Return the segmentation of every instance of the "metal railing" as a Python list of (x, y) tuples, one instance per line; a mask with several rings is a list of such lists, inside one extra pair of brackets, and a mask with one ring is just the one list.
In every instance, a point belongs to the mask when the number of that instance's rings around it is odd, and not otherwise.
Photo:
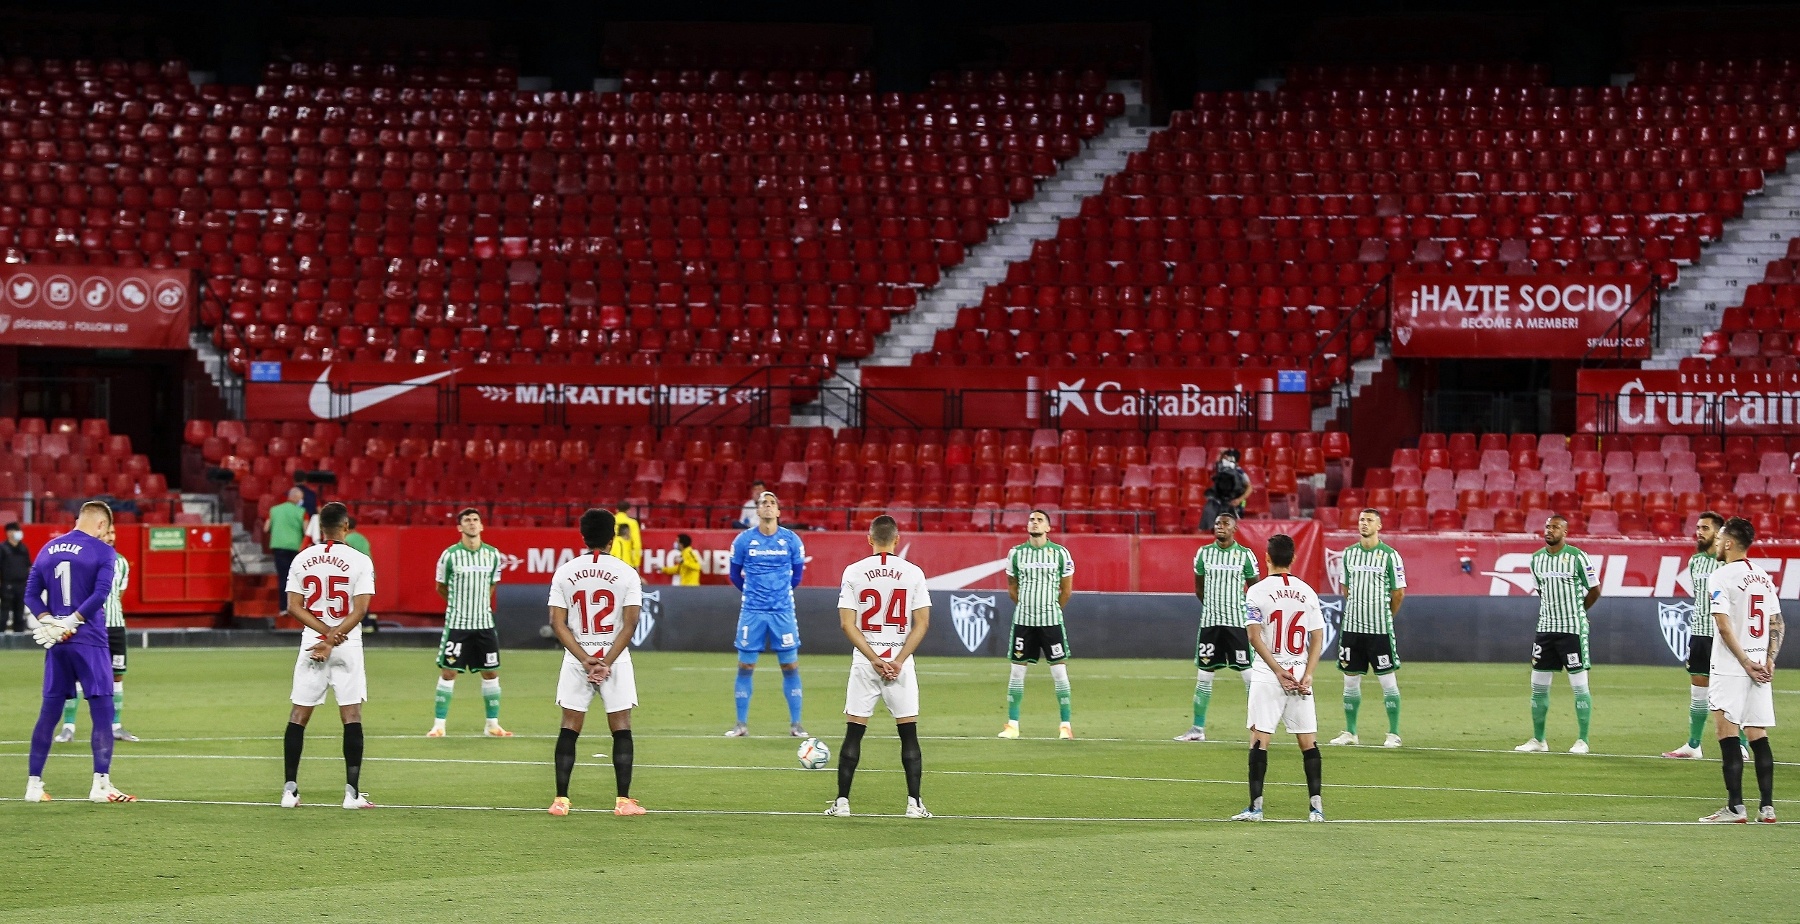
[[(1591, 348), (1580, 359), (1583, 366), (1593, 362), (1619, 363), (1638, 362), (1652, 353), (1661, 346), (1660, 313), (1659, 308), (1661, 289), (1653, 278), (1632, 300), (1599, 337), (1601, 344)], [(1626, 354), (1628, 338), (1644, 337), (1645, 357)], [(1646, 310), (1639, 311), (1640, 303), (1647, 298), (1651, 299)]]
[[(1733, 433), (1733, 422), (1742, 420), (1744, 407), (1758, 402), (1760, 423), (1743, 425), (1742, 433), (1768, 432), (1768, 428), (1785, 422), (1790, 429), (1800, 427), (1800, 396), (1777, 394), (1743, 395), (1714, 392), (1634, 392), (1629, 395), (1617, 393), (1580, 393), (1576, 395), (1576, 420), (1594, 420), (1594, 433), (1606, 434), (1619, 432), (1623, 423), (1637, 428), (1641, 422), (1622, 419), (1629, 413), (1625, 408), (1629, 403), (1637, 403), (1644, 423), (1655, 427), (1657, 432), (1684, 432), (1721, 437)], [(1654, 417), (1649, 410), (1653, 404), (1659, 407)]]
[[(184, 508), (194, 503), (178, 498), (119, 497), (109, 494), (64, 496), (35, 491), (27, 491), (17, 496), (0, 496), (0, 512), (16, 514), (19, 522), (26, 524), (65, 521), (72, 525), (82, 504), (93, 499), (107, 502), (116, 515), (122, 515), (120, 522), (168, 524), (176, 522), (177, 515), (188, 512)], [(209, 498), (197, 502), (208, 508), (208, 512), (199, 514), (202, 523), (220, 523), (220, 503)]]
[[(591, 502), (552, 502), (473, 500), (428, 501), (363, 499), (344, 502), (362, 525), (452, 525), (455, 512), (468, 507), (479, 509), (490, 526), (575, 528), (582, 513), (591, 506), (612, 504), (612, 498)], [(968, 507), (931, 507), (885, 504), (850, 506), (806, 506), (791, 502), (784, 504), (782, 522), (791, 528), (818, 530), (864, 530), (875, 516), (886, 514), (898, 519), (902, 528), (917, 532), (938, 529), (953, 531), (991, 531), (1024, 527), (1029, 510), (1015, 504), (1011, 510), (983, 505)], [(1194, 530), (1199, 511), (1181, 509), (1058, 509), (1051, 505), (1052, 528), (1081, 531), (1085, 525), (1111, 532), (1153, 533), (1172, 525)], [(718, 501), (701, 504), (654, 503), (633, 504), (633, 514), (649, 528), (738, 529), (743, 504)]]

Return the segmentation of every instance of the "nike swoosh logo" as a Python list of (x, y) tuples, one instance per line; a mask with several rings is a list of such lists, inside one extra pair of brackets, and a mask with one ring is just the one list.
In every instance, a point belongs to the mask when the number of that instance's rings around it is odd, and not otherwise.
[(456, 369), (425, 375), (393, 384), (374, 387), (347, 394), (347, 407), (340, 411), (334, 411), (335, 397), (328, 381), (330, 370), (329, 366), (320, 376), (310, 392), (308, 400), (309, 411), (317, 418), (327, 420), (345, 417), (364, 411), (373, 406), (400, 396), (417, 388), (437, 381), (455, 373)]
[(1009, 559), (1002, 559), (945, 573), (927, 579), (927, 590), (960, 590), (1005, 570)]

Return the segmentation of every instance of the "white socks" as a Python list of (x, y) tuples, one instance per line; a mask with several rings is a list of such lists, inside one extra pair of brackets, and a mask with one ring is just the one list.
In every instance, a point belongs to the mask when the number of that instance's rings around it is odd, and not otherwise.
[[(1393, 673), (1390, 673), (1377, 676), (1384, 694), (1394, 694), (1398, 692), (1398, 684), (1397, 677)], [(1360, 683), (1360, 676), (1358, 680)]]

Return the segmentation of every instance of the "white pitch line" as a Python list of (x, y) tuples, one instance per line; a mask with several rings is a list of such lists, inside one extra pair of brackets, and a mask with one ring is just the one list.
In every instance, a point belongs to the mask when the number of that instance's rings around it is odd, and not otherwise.
[[(1641, 793), (1598, 793), (1379, 784), (1333, 783), (1328, 788), (1347, 790), (1395, 791), (1574, 798), (1716, 801), (1717, 796)], [(1230, 779), (1159, 777), (1007, 771), (955, 770), (931, 770), (932, 775), (1139, 783), (1159, 783), (1241, 787), (1246, 781)], [(540, 767), (550, 765), (551, 761), (399, 757), (365, 757), (365, 763), (386, 763), (527, 766)], [(636, 763), (638, 769), (676, 770), (710, 772), (812, 773), (801, 768), (739, 765), (675, 765)], [(119, 759), (146, 759), (244, 761), (273, 761), (283, 759), (278, 755), (123, 754)], [(858, 772), (881, 774), (904, 772), (895, 768), (866, 768)], [(1304, 782), (1270, 781), (1264, 785), (1274, 787), (1301, 787)], [(0, 758), (18, 758), (24, 754), (0, 754)], [(318, 755), (314, 760), (333, 760), (330, 755)], [(1796, 801), (1777, 799), (1778, 804)], [(65, 755), (73, 760), (81, 755)]]
[[(1327, 823), (1363, 825), (1462, 825), (1664, 827), (1711, 827), (1700, 821), (1544, 819), (1510, 818), (1412, 819), (1339, 819)], [(1162, 817), (1029, 816), (934, 814), (933, 818), (950, 821), (983, 821), (1029, 823), (1197, 824), (1241, 825), (1224, 818)], [(648, 809), (648, 815), (775, 817), (822, 817), (821, 813), (767, 810)], [(372, 810), (544, 813), (544, 808), (516, 806), (477, 806), (430, 804), (378, 804)], [(277, 808), (276, 803), (222, 800), (194, 800), (138, 798), (137, 803), (151, 804), (263, 808)], [(611, 809), (570, 807), (573, 814), (612, 815)], [(858, 813), (855, 817), (889, 819), (905, 819), (902, 814)], [(329, 801), (311, 804), (303, 803), (300, 807), (314, 810), (338, 808)], [(1277, 824), (1307, 824), (1303, 818), (1271, 819), (1262, 822)], [(0, 798), (0, 802), (23, 802), (17, 798)]]

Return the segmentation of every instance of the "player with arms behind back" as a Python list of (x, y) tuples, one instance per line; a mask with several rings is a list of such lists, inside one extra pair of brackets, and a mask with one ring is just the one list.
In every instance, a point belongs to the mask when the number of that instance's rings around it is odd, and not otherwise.
[[(1245, 589), (1258, 578), (1254, 553), (1235, 541), (1237, 517), (1229, 512), (1218, 514), (1213, 523), (1215, 542), (1200, 547), (1194, 559), (1195, 595), (1202, 607), (1196, 644), (1197, 681), (1193, 701), (1193, 724), (1189, 730), (1175, 737), (1177, 741), (1206, 741), (1205, 728), (1215, 672), (1228, 668), (1242, 673), (1252, 668), (1251, 649), (1247, 642), (1245, 623)], [(1248, 692), (1250, 680), (1247, 675), (1243, 678)]]
[(1292, 538), (1282, 533), (1270, 537), (1266, 552), (1271, 575), (1246, 591), (1246, 613), (1249, 640), (1257, 655), (1251, 668), (1247, 726), (1252, 730), (1249, 757), (1249, 806), (1231, 820), (1260, 822), (1263, 817), (1263, 787), (1268, 761), (1268, 746), (1278, 722), (1297, 737), (1309, 793), (1309, 821), (1324, 822), (1322, 807), (1322, 761), (1316, 738), (1316, 716), (1311, 686), (1323, 644), (1324, 619), (1318, 599), (1312, 587), (1289, 573), (1296, 551)]
[(504, 556), (493, 546), (482, 541), (483, 523), (480, 512), (473, 507), (460, 510), (457, 520), (460, 538), (440, 555), (435, 572), (435, 590), (446, 601), (445, 624), (437, 659), (440, 675), (436, 686), (434, 723), (426, 737), (444, 737), (457, 674), (479, 672), (486, 715), (485, 735), (492, 737), (512, 737), (498, 722), (501, 698), (499, 641), (494, 621), (494, 602), (504, 566)]
[(1772, 683), (1775, 664), (1785, 631), (1777, 587), (1766, 572), (1745, 557), (1755, 537), (1752, 523), (1735, 516), (1725, 522), (1719, 542), (1723, 563), (1708, 579), (1710, 613), (1716, 626), (1715, 641), (1711, 653), (1709, 701), (1716, 722), (1727, 801), (1724, 808), (1699, 820), (1716, 823), (1744, 823), (1747, 818), (1742, 796), (1743, 755), (1736, 742), (1740, 729), (1747, 735), (1760, 794), (1759, 822), (1777, 822), (1773, 801), (1774, 759), (1766, 730), (1775, 726)]
[(552, 816), (566, 816), (570, 810), (569, 785), (576, 759), (577, 742), (595, 695), (600, 697), (613, 738), (612, 762), (617, 785), (614, 815), (629, 816), (647, 813), (629, 794), (636, 750), (630, 726), (631, 709), (637, 705), (634, 672), (628, 648), (640, 616), (641, 580), (636, 569), (609, 553), (618, 537), (612, 513), (593, 507), (581, 516), (579, 527), (587, 552), (562, 564), (553, 575), (548, 602), (551, 628), (565, 651), (557, 681), (557, 704), (562, 710), (562, 722), (554, 754), (557, 795), (548, 811)]
[[(1699, 513), (1694, 538), (1696, 549), (1689, 561), (1689, 578), (1695, 603), (1690, 621), (1689, 652), (1685, 667), (1690, 678), (1690, 735), (1682, 747), (1663, 753), (1664, 757), (1680, 759), (1699, 759), (1703, 757), (1702, 737), (1709, 712), (1710, 669), (1714, 636), (1714, 621), (1710, 612), (1709, 577), (1722, 563), (1716, 552), (1719, 532), (1726, 520), (1721, 514), (1710, 510)], [(1747, 743), (1742, 743), (1740, 751), (1747, 750)]]
[(1545, 736), (1551, 681), (1556, 672), (1566, 670), (1573, 694), (1579, 736), (1568, 752), (1581, 755), (1589, 752), (1588, 735), (1592, 704), (1589, 682), (1588, 612), (1602, 595), (1595, 567), (1583, 551), (1567, 543), (1568, 521), (1559, 514), (1548, 517), (1544, 530), (1544, 546), (1532, 554), (1530, 568), (1541, 602), (1532, 651), (1531, 696), (1533, 738), (1513, 750), (1521, 752), (1548, 752)]
[(1036, 662), (1041, 655), (1048, 662), (1060, 713), (1059, 739), (1072, 740), (1071, 694), (1066, 662), (1070, 654), (1064, 623), (1064, 609), (1071, 597), (1074, 561), (1066, 548), (1049, 540), (1050, 522), (1047, 511), (1032, 510), (1027, 523), (1028, 540), (1009, 551), (1006, 570), (1009, 593), (1015, 603), (1009, 653), (1011, 664), (1008, 685), (1008, 719), (997, 737), (1018, 739), (1020, 714), (1028, 665)]
[(300, 804), (297, 776), (303, 750), (306, 727), (315, 708), (325, 702), (328, 690), (336, 696), (344, 729), (343, 752), (347, 772), (343, 809), (372, 808), (373, 804), (358, 786), (365, 745), (360, 705), (368, 698), (360, 627), (375, 591), (373, 566), (369, 558), (341, 541), (348, 530), (348, 512), (343, 504), (334, 502), (321, 507), (318, 516), (322, 542), (303, 550), (295, 559), (286, 579), (287, 612), (305, 626), (294, 671), (290, 715), (284, 738), (285, 784), (280, 806), (292, 809)]
[(1396, 675), (1400, 667), (1393, 624), (1406, 593), (1405, 566), (1398, 552), (1381, 540), (1381, 517), (1378, 509), (1364, 508), (1358, 518), (1359, 541), (1344, 550), (1342, 555), (1343, 621), (1337, 661), (1344, 680), (1343, 705), (1347, 729), (1328, 743), (1335, 745), (1358, 745), (1357, 720), (1362, 698), (1361, 689), (1363, 674), (1372, 668), (1383, 691), (1383, 700), (1388, 720), (1388, 732), (1382, 746), (1391, 748), (1403, 745), (1399, 734), (1400, 694)]
[(839, 753), (838, 796), (824, 812), (829, 816), (850, 816), (849, 794), (860, 757), (860, 744), (878, 700), (884, 704), (896, 721), (908, 794), (905, 818), (931, 818), (920, 798), (922, 763), (916, 721), (919, 711), (919, 694), (912, 656), (928, 630), (930, 602), (923, 570), (895, 555), (899, 533), (895, 519), (885, 515), (874, 518), (867, 539), (874, 554), (845, 568), (838, 603), (841, 628), (854, 646), (846, 700), (846, 734)]
[(50, 802), (41, 779), (63, 705), (80, 683), (88, 700), (93, 727), (90, 733), (94, 773), (89, 799), (95, 802), (132, 802), (134, 797), (118, 791), (110, 781), (110, 764), (114, 748), (110, 653), (102, 613), (114, 581), (117, 553), (102, 539), (114, 528), (111, 508), (99, 501), (83, 504), (74, 529), (44, 545), (31, 567), (25, 587), (25, 607), (39, 620), (33, 639), (47, 650), (40, 713), (30, 741), (25, 802)]

